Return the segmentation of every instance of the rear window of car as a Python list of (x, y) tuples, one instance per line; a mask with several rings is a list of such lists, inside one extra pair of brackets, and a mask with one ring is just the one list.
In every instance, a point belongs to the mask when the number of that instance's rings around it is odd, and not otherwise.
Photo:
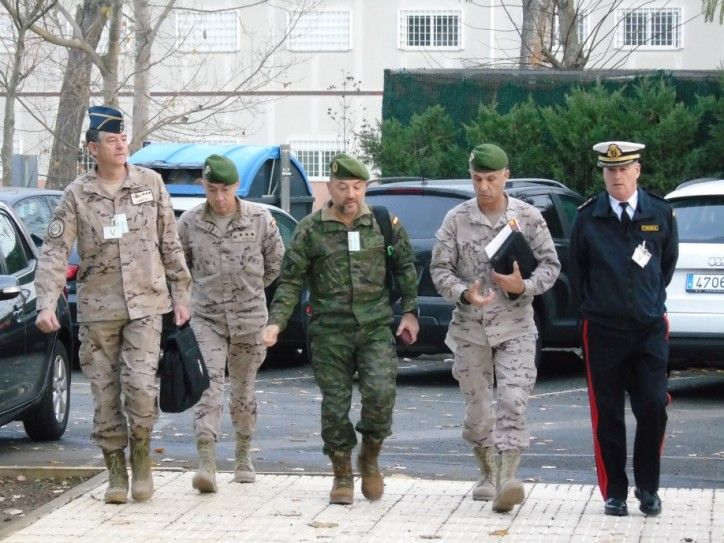
[(674, 208), (678, 225), (679, 241), (689, 243), (724, 243), (724, 196), (702, 196), (670, 201), (670, 205)]
[(365, 200), (370, 205), (387, 207), (391, 215), (398, 216), (409, 236), (414, 239), (433, 239), (447, 212), (455, 206), (468, 199), (464, 197), (422, 194), (375, 194), (367, 193)]

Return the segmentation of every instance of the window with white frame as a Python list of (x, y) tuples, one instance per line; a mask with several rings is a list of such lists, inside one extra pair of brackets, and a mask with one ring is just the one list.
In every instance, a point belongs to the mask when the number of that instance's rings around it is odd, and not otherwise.
[(621, 11), (617, 36), (618, 47), (635, 47), (668, 48), (674, 49), (681, 47), (681, 8), (657, 8), (648, 7)]
[(344, 147), (343, 143), (336, 139), (320, 140), (312, 140), (300, 139), (290, 141), (290, 144), (292, 152), (302, 164), (308, 176), (311, 180), (327, 180), (330, 174), (329, 165), (330, 161), (337, 153), (342, 152)]
[(180, 50), (184, 52), (215, 53), (234, 52), (239, 50), (239, 20), (237, 11), (227, 11), (207, 12), (182, 10), (177, 13), (176, 35)]
[(400, 49), (427, 50), (461, 49), (461, 15), (459, 10), (401, 10), (399, 17), (399, 45)]
[(338, 10), (334, 11), (319, 11), (302, 14), (290, 30), (288, 41), (288, 50), (298, 52), (323, 51), (347, 51), (351, 49), (351, 13), (347, 10)]

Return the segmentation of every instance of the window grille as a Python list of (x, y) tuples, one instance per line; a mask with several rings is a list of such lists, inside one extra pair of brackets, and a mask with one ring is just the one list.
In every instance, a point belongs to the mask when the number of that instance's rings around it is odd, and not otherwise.
[(301, 52), (316, 51), (346, 51), (351, 49), (351, 16), (350, 11), (319, 11), (304, 14), (300, 16), (295, 26), (291, 29), (288, 41), (288, 50)]
[(669, 48), (673, 49), (681, 47), (681, 8), (639, 8), (630, 10), (622, 10), (617, 37), (618, 47), (636, 47)]
[(430, 50), (461, 49), (461, 19), (460, 12), (456, 10), (418, 10), (412, 11), (404, 10), (400, 12), (399, 25), (399, 48), (417, 50), (421, 49)]
[(302, 164), (309, 178), (313, 180), (324, 180), (328, 179), (330, 173), (329, 164), (332, 158), (338, 153), (343, 151), (343, 143), (335, 139), (329, 140), (302, 140), (290, 141), (292, 152)]
[(203, 12), (182, 10), (178, 12), (176, 29), (179, 48), (182, 52), (216, 53), (225, 52), (234, 52), (240, 50), (239, 39), (239, 21), (237, 11)]

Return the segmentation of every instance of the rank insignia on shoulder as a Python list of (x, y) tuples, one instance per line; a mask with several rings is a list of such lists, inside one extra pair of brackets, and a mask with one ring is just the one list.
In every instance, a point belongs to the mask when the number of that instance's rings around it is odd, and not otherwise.
[(660, 229), (659, 225), (655, 224), (642, 224), (639, 229), (643, 232), (658, 232)]
[(399, 218), (396, 216), (394, 216), (391, 220), (391, 224), (395, 225), (399, 223)]

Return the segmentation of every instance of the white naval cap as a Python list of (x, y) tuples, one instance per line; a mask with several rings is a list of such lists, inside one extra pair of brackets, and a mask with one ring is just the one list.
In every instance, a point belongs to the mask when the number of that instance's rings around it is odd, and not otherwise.
[(640, 157), (640, 150), (646, 148), (644, 144), (622, 141), (608, 141), (595, 144), (592, 149), (598, 153), (598, 166), (603, 167), (620, 166), (629, 164), (637, 161)]

